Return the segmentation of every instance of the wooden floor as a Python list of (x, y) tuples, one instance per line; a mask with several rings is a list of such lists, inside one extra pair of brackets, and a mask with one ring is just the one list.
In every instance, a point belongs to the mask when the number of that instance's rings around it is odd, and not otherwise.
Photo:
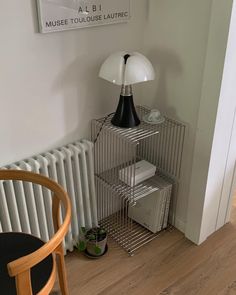
[(200, 246), (195, 246), (190, 241), (186, 240), (182, 234), (176, 230), (172, 232), (167, 232), (161, 237), (142, 248), (136, 256), (128, 258), (127, 254), (113, 243), (109, 243), (109, 251), (106, 256), (99, 260), (89, 260), (80, 254), (74, 253), (67, 256), (66, 260), (70, 290), (70, 295), (155, 295), (159, 294), (164, 295), (194, 295), (198, 294), (205, 295), (229, 295), (236, 294), (236, 203), (235, 201), (232, 217), (232, 222), (216, 233)]

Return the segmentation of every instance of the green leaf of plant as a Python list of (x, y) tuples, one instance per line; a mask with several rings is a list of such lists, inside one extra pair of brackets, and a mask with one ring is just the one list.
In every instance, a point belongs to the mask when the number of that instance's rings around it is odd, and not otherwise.
[(77, 247), (79, 251), (83, 252), (84, 250), (85, 252), (86, 246), (86, 242), (84, 241), (79, 241), (79, 243)]
[(88, 239), (92, 241), (95, 240), (96, 240), (96, 236), (93, 234), (89, 234), (87, 237)]
[(102, 251), (100, 247), (99, 246), (95, 246), (94, 249), (94, 250), (97, 255), (101, 254)]
[(85, 234), (86, 232), (86, 228), (84, 227), (80, 227), (80, 232), (81, 234)]

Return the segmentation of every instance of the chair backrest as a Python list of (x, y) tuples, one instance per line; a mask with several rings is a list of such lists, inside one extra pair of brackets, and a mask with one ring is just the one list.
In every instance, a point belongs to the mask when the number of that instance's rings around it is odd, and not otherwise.
[[(34, 173), (25, 171), (17, 170), (0, 170), (0, 180), (14, 180), (26, 182), (31, 182), (31, 183), (40, 185), (49, 189), (53, 193), (52, 208), (53, 220), (55, 232), (54, 236), (46, 243), (40, 248), (36, 251), (26, 256), (17, 259), (7, 264), (8, 270), (10, 276), (16, 276), (16, 285), (22, 284), (20, 282), (30, 281), (30, 269), (34, 266), (39, 263), (43, 260), (49, 255), (54, 252), (61, 255), (62, 246), (62, 242), (68, 230), (70, 224), (71, 214), (71, 206), (69, 198), (67, 194), (59, 184), (48, 178), (44, 176)], [(65, 208), (65, 215), (64, 219), (62, 223), (60, 223), (60, 204)]]

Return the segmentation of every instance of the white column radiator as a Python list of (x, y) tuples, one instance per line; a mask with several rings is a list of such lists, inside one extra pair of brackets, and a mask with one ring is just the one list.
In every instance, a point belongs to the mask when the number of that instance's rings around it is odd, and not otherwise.
[[(72, 218), (70, 228), (64, 242), (65, 250), (73, 251), (73, 247), (79, 237), (80, 227), (90, 228), (98, 225), (97, 216), (97, 209), (94, 180), (93, 153), (93, 145), (91, 141), (83, 140), (51, 151), (2, 168), (0, 169), (17, 169), (36, 172), (51, 178), (63, 186), (68, 193), (72, 204)], [(0, 181), (0, 231), (4, 232), (13, 231), (30, 233), (47, 241), (54, 233), (51, 209), (52, 205), (50, 191), (37, 185), (33, 185), (29, 183), (23, 183), (20, 181)]]

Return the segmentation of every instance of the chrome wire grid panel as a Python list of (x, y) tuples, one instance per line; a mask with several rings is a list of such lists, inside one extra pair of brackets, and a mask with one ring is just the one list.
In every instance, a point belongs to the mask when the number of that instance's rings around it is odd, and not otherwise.
[[(92, 121), (92, 140), (95, 141), (94, 149), (95, 157), (95, 180), (96, 184), (99, 222), (120, 245), (132, 255), (138, 249), (161, 234), (159, 232), (155, 234), (135, 222), (128, 216), (129, 208), (136, 205), (136, 201), (160, 189), (157, 178), (161, 176), (173, 185), (169, 221), (174, 220), (177, 193), (180, 177), (185, 131), (185, 124), (166, 117), (163, 123), (154, 125), (146, 123), (141, 120), (141, 124), (134, 128), (124, 129), (115, 127), (111, 123), (111, 116)], [(157, 174), (137, 185), (134, 185), (135, 163), (140, 160), (145, 160), (153, 164), (157, 167)], [(151, 110), (138, 105), (137, 110), (140, 119)], [(126, 168), (123, 177), (126, 182), (119, 180), (119, 170)]]

